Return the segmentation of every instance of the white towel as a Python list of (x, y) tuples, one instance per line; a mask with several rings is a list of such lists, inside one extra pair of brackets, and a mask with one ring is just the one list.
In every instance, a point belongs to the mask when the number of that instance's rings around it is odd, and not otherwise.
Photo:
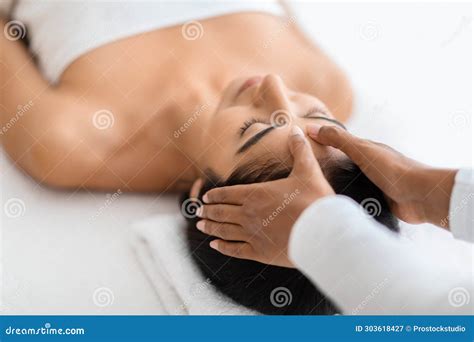
[(186, 222), (180, 214), (159, 214), (133, 224), (133, 237), (132, 242), (137, 256), (153, 286), (162, 304), (164, 314), (183, 315), (244, 315), (257, 314), (256, 312), (237, 304), (230, 299), (216, 290), (209, 279), (205, 279), (193, 260), (187, 245), (186, 234)]

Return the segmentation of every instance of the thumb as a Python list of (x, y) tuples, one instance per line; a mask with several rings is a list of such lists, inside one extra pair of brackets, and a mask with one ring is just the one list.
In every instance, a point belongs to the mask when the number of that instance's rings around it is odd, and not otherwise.
[(315, 172), (322, 172), (320, 168), (319, 164), (314, 156), (313, 152), (309, 143), (306, 139), (303, 132), (300, 127), (294, 126), (291, 131), (290, 135), (289, 144), (290, 151), (294, 159), (293, 164), (293, 168), (291, 174), (301, 177), (307, 177), (311, 176)]

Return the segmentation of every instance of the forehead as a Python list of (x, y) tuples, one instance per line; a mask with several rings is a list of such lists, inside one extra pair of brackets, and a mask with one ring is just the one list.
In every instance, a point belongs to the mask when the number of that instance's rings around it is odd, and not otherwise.
[[(289, 134), (289, 129), (278, 128), (274, 130), (245, 152), (240, 154), (235, 154), (239, 147), (243, 144), (245, 139), (240, 140), (237, 137), (233, 143), (231, 138), (226, 136), (226, 134), (221, 134), (221, 139), (212, 143), (208, 150), (209, 153), (206, 153), (205, 162), (206, 167), (211, 168), (221, 178), (226, 179), (237, 167), (251, 163), (255, 163), (259, 165), (264, 165), (269, 161), (276, 161), (281, 163), (283, 167), (291, 168), (293, 164), (293, 158), (290, 152), (288, 144)], [(310, 145), (314, 154), (317, 159), (328, 159), (337, 158), (343, 153), (332, 148), (320, 145), (308, 139)], [(234, 135), (231, 131), (231, 136)]]
[(236, 119), (229, 119), (228, 117), (220, 121), (220, 125), (212, 124), (205, 138), (207, 147), (204, 156), (203, 163), (205, 168), (209, 168), (215, 171), (218, 176), (225, 178), (231, 174), (237, 167), (254, 161), (263, 162), (270, 159), (283, 162), (288, 164), (288, 156), (289, 152), (286, 138), (289, 133), (276, 129), (246, 151), (242, 153), (237, 153), (238, 149), (251, 137), (240, 138), (240, 128), (243, 122)]

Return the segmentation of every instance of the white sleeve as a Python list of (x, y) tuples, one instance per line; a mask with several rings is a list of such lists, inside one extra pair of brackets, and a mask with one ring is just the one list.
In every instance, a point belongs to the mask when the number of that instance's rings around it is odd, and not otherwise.
[(473, 285), (472, 262), (461, 270), (443, 262), (442, 256), (434, 259), (420, 251), (413, 243), (388, 230), (362, 211), (358, 204), (347, 197), (338, 195), (324, 198), (315, 202), (303, 212), (296, 222), (290, 237), (289, 251), (290, 257), (298, 268), (304, 273), (346, 314), (473, 314)]
[(454, 237), (472, 242), (474, 241), (474, 180), (474, 171), (471, 169), (460, 169), (456, 175), (455, 182), (451, 195), (449, 213), (450, 229)]

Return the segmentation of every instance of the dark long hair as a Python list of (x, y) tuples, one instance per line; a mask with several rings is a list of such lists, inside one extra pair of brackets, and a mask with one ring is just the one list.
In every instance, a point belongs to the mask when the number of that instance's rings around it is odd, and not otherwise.
[[(293, 315), (331, 315), (339, 312), (338, 308), (309, 280), (299, 270), (267, 265), (257, 262), (234, 258), (223, 255), (209, 247), (209, 242), (215, 238), (200, 232), (195, 226), (199, 218), (192, 217), (188, 219), (187, 235), (190, 251), (193, 259), (202, 273), (216, 289), (240, 304), (264, 314)], [(350, 197), (360, 204), (365, 200), (370, 199), (373, 203), (378, 203), (377, 214), (374, 218), (390, 230), (398, 232), (399, 228), (397, 220), (392, 214), (382, 192), (363, 174), (357, 166), (347, 159), (332, 167), (325, 168), (325, 174), (336, 193)], [(269, 162), (264, 165), (251, 164), (238, 168), (226, 181), (222, 181), (209, 171), (208, 179), (203, 186), (198, 197), (199, 202), (204, 193), (212, 188), (231, 185), (252, 183), (278, 179), (287, 177), (292, 170), (282, 168), (280, 163)], [(182, 201), (188, 199), (187, 194)]]

